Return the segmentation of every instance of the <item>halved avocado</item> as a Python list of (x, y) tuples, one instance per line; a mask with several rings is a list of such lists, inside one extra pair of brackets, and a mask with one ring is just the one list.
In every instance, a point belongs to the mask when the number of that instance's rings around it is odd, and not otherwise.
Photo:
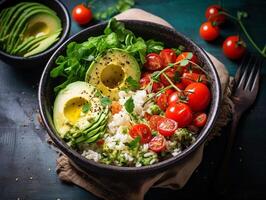
[(114, 100), (118, 100), (118, 92), (122, 89), (128, 87), (126, 81), (130, 77), (134, 79), (135, 81), (139, 82), (141, 71), (140, 73), (140, 68), (138, 63), (134, 57), (124, 51), (115, 49), (111, 49), (103, 56), (97, 59), (91, 65), (87, 71), (85, 81), (93, 85), (99, 89), (103, 95), (108, 97)]
[[(86, 129), (93, 123), (94, 123), (96, 118), (98, 118), (104, 109), (100, 99), (96, 94), (97, 90), (95, 87), (85, 82), (78, 81), (68, 85), (65, 89), (61, 90), (57, 96), (54, 103), (53, 118), (54, 124), (57, 131), (59, 135), (63, 138), (67, 133), (71, 135)], [(84, 113), (83, 107), (85, 104), (90, 105), (88, 109)]]

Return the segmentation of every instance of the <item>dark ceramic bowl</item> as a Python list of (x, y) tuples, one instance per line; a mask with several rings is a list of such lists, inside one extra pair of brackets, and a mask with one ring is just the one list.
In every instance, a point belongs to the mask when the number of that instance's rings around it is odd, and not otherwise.
[[(31, 0), (27, 0), (27, 2), (39, 2), (47, 6), (56, 12), (58, 16), (61, 20), (62, 26), (62, 31), (60, 37), (60, 39), (54, 44), (46, 50), (38, 54), (25, 58), (24, 57), (11, 55), (5, 52), (0, 49), (0, 59), (8, 64), (9, 64), (17, 68), (24, 69), (43, 68), (51, 56), (54, 51), (67, 39), (70, 31), (71, 23), (70, 16), (68, 11), (64, 4), (62, 3), (58, 0), (49, 1), (45, 0), (39, 0), (35, 1)], [(7, 1), (3, 1), (0, 5), (0, 11), (5, 8), (16, 4), (23, 1), (23, 0), (18, 1), (16, 0), (5, 0)]]
[(95, 36), (103, 34), (106, 23), (93, 26), (82, 31), (67, 40), (53, 55), (47, 64), (42, 75), (39, 86), (39, 103), (40, 111), (43, 121), (50, 136), (59, 149), (71, 159), (78, 167), (87, 172), (107, 176), (118, 176), (128, 178), (129, 176), (133, 177), (138, 176), (146, 176), (154, 174), (179, 164), (186, 159), (193, 155), (193, 154), (203, 143), (206, 139), (215, 122), (216, 119), (221, 97), (221, 91), (220, 82), (213, 64), (203, 49), (201, 48), (188, 38), (172, 29), (153, 23), (141, 21), (125, 20), (124, 22), (127, 28), (134, 32), (137, 35), (147, 39), (155, 39), (164, 42), (167, 47), (176, 47), (181, 44), (186, 47), (186, 49), (195, 53), (203, 67), (209, 74), (211, 78), (211, 82), (210, 87), (212, 95), (212, 101), (209, 110), (208, 120), (205, 126), (199, 134), (195, 143), (190, 146), (177, 156), (168, 159), (150, 166), (138, 167), (122, 167), (100, 164), (82, 157), (79, 153), (69, 147), (56, 133), (52, 118), (52, 108), (55, 97), (53, 91), (56, 81), (49, 76), (50, 72), (55, 65), (55, 61), (58, 56), (63, 54), (64, 56), (68, 44), (73, 41), (80, 42), (86, 41), (91, 36)]

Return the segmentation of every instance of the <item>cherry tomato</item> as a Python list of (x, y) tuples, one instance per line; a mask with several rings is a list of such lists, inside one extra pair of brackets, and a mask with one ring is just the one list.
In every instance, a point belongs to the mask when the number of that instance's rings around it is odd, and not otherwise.
[(150, 117), (149, 121), (149, 125), (152, 130), (157, 130), (157, 125), (158, 121), (164, 118), (164, 117), (158, 115), (154, 115)]
[(201, 82), (205, 84), (207, 84), (207, 79), (206, 75), (202, 74), (194, 73), (183, 73), (182, 78), (182, 82), (185, 87), (194, 82)]
[(179, 102), (180, 98), (179, 100), (180, 92), (176, 91), (172, 93), (168, 98), (168, 105), (170, 105), (170, 104)]
[(176, 55), (175, 51), (172, 49), (164, 49), (159, 53), (161, 54), (159, 54), (162, 60), (163, 66), (164, 67), (165, 67), (170, 63), (174, 63), (176, 59), (177, 56)]
[(145, 76), (141, 78), (139, 82), (140, 84), (140, 88), (143, 89), (150, 83), (150, 77), (149, 76)]
[(193, 125), (195, 125), (197, 127), (203, 127), (206, 123), (207, 119), (207, 115), (204, 113), (197, 113), (194, 117), (193, 121)]
[(160, 95), (156, 100), (157, 105), (158, 105), (161, 110), (165, 111), (168, 105), (167, 101), (168, 99), (167, 95), (164, 93), (160, 94)]
[(152, 136), (150, 128), (147, 125), (143, 124), (137, 124), (135, 125), (130, 129), (129, 134), (131, 137), (135, 139), (135, 138), (139, 136), (141, 138), (141, 142), (142, 144), (147, 143), (151, 140)]
[(185, 127), (191, 123), (192, 119), (192, 112), (189, 106), (183, 103), (173, 103), (171, 104), (170, 104), (166, 111), (165, 115), (167, 118), (175, 120), (178, 124), (178, 127), (181, 128)]
[(174, 92), (176, 91), (172, 89), (167, 89), (165, 92), (166, 96), (168, 97)]
[(231, 59), (237, 59), (241, 58), (244, 54), (246, 50), (246, 44), (241, 40), (240, 40), (239, 36), (231, 36), (227, 37), (223, 44), (223, 51), (226, 56)]
[(167, 86), (171, 84), (169, 82), (164, 75), (165, 74), (174, 84), (175, 80), (174, 81), (176, 70), (174, 68), (170, 68), (168, 69), (164, 72), (165, 73), (160, 75), (160, 81), (165, 85), (163, 86)]
[(207, 20), (213, 22), (218, 22), (216, 23), (220, 24), (224, 23), (226, 18), (224, 14), (219, 14), (219, 11), (223, 11), (223, 9), (218, 5), (212, 5), (210, 6), (206, 9), (205, 16)]
[(160, 82), (154, 82), (152, 86), (152, 92), (156, 93), (157, 92), (163, 88), (164, 88), (164, 85)]
[(149, 143), (149, 149), (157, 153), (164, 151), (166, 148), (166, 138), (165, 140), (164, 136), (160, 135), (156, 135), (158, 136), (153, 137), (151, 141)]
[(149, 121), (152, 115), (146, 112), (144, 114), (144, 118), (148, 121)]
[[(188, 55), (192, 52), (184, 52), (180, 54), (179, 54), (176, 60), (176, 62), (179, 62), (185, 59), (187, 59)], [(186, 64), (188, 65), (182, 66), (180, 70), (177, 71), (179, 71), (181, 75), (182, 75), (185, 69), (186, 71), (188, 67), (191, 66), (191, 63)], [(199, 62), (198, 61), (197, 57), (193, 54), (192, 55), (192, 56), (189, 60), (195, 63)], [(178, 68), (180, 68), (179, 66)]]
[(96, 143), (98, 146), (102, 146), (104, 143), (105, 142), (104, 139), (100, 139), (96, 141)]
[(181, 82), (183, 81), (175, 83), (175, 87), (176, 85), (180, 90), (184, 90), (186, 86)]
[(219, 35), (220, 34), (220, 30), (218, 26), (213, 24), (214, 23), (209, 21), (204, 23), (200, 26), (200, 28), (199, 33), (202, 39), (206, 40), (207, 41), (212, 41), (216, 39)]
[(146, 55), (146, 63), (144, 65), (145, 68), (149, 70), (154, 71), (162, 69), (163, 63), (161, 58), (158, 54), (154, 53), (150, 53)]
[(162, 118), (164, 119), (159, 120), (157, 124), (157, 128), (158, 132), (164, 136), (169, 136), (173, 135), (176, 130), (178, 127), (178, 123), (175, 121), (171, 119), (166, 118)]
[(75, 6), (72, 11), (72, 16), (73, 18), (78, 24), (83, 25), (87, 24), (88, 23), (92, 20), (93, 16), (91, 9), (82, 4), (78, 4), (80, 5)]
[(188, 99), (188, 104), (191, 109), (196, 112), (202, 111), (206, 109), (210, 103), (211, 95), (209, 88), (206, 85), (202, 83), (193, 83), (189, 85), (188, 85), (185, 90), (185, 94), (187, 95)]

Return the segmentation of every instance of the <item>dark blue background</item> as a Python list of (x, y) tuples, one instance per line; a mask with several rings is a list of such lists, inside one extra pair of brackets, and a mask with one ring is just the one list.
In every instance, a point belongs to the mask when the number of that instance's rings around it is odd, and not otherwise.
[[(53, 199), (69, 200), (76, 199), (97, 199), (96, 197), (78, 187), (61, 183), (56, 175), (55, 168), (56, 152), (45, 142), (45, 132), (40, 126), (37, 119), (37, 84), (40, 76), (26, 71), (17, 71), (13, 66), (9, 66), (0, 61), (0, 199), (38, 199), (42, 200)], [(265, 69), (262, 70), (260, 94), (253, 108), (244, 115), (239, 126), (237, 142), (233, 151), (232, 159), (230, 164), (232, 185), (229, 196), (234, 199), (246, 199), (250, 198), (261, 199), (266, 199), (265, 187), (266, 173), (266, 109), (265, 105), (266, 95), (265, 90), (266, 84)], [(201, 23), (205, 21), (204, 13), (207, 6), (218, 2), (214, 1), (182, 0), (138, 0), (136, 6), (164, 18), (180, 32), (188, 36), (225, 64), (231, 75), (235, 73), (238, 64), (225, 58), (220, 47), (224, 38), (229, 35), (238, 33), (233, 23), (228, 23), (223, 26), (222, 35), (219, 40), (211, 44), (199, 39), (198, 30)], [(226, 129), (224, 129), (222, 137), (216, 138), (205, 148), (204, 157), (201, 165), (195, 172), (185, 187), (179, 191), (174, 191), (166, 189), (152, 189), (146, 196), (145, 200), (201, 198), (216, 197), (211, 189), (213, 178), (220, 161), (225, 143)], [(266, 16), (265, 12), (266, 6), (266, 1), (261, 0), (249, 1), (232, 0), (222, 2), (225, 8), (234, 13), (238, 10), (247, 10), (251, 16), (245, 22), (250, 32), (254, 37), (256, 42), (261, 46), (265, 43), (266, 28), (265, 23)], [(64, 2), (70, 10), (80, 1), (65, 0)], [(81, 28), (74, 23), (72, 25), (71, 34), (78, 32)], [(105, 1), (96, 0), (100, 6), (106, 6)]]

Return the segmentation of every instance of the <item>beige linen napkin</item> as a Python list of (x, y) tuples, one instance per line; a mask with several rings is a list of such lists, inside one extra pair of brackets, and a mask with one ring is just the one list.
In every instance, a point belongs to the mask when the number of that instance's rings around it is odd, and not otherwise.
[[(112, 180), (104, 176), (97, 176), (94, 174), (88, 174), (80, 170), (69, 158), (62, 154), (61, 153), (57, 161), (57, 172), (60, 179), (67, 182), (72, 183), (81, 187), (97, 196), (107, 200), (143, 200), (146, 192), (152, 187), (179, 189), (183, 187), (191, 176), (202, 160), (204, 145), (203, 143), (190, 157), (177, 166), (171, 168), (161, 173), (146, 178), (141, 180), (127, 180), (127, 182), (118, 179)], [(228, 73), (223, 64), (210, 54), (209, 55), (217, 70), (221, 81), (223, 93), (223, 101), (220, 112), (220, 115), (215, 127), (212, 132), (211, 136), (216, 135), (222, 127), (226, 125), (230, 116), (233, 104), (230, 99), (230, 81)], [(131, 9), (115, 17), (118, 19), (130, 19), (150, 21), (164, 25), (173, 28), (170, 24), (158, 17), (139, 9)]]

